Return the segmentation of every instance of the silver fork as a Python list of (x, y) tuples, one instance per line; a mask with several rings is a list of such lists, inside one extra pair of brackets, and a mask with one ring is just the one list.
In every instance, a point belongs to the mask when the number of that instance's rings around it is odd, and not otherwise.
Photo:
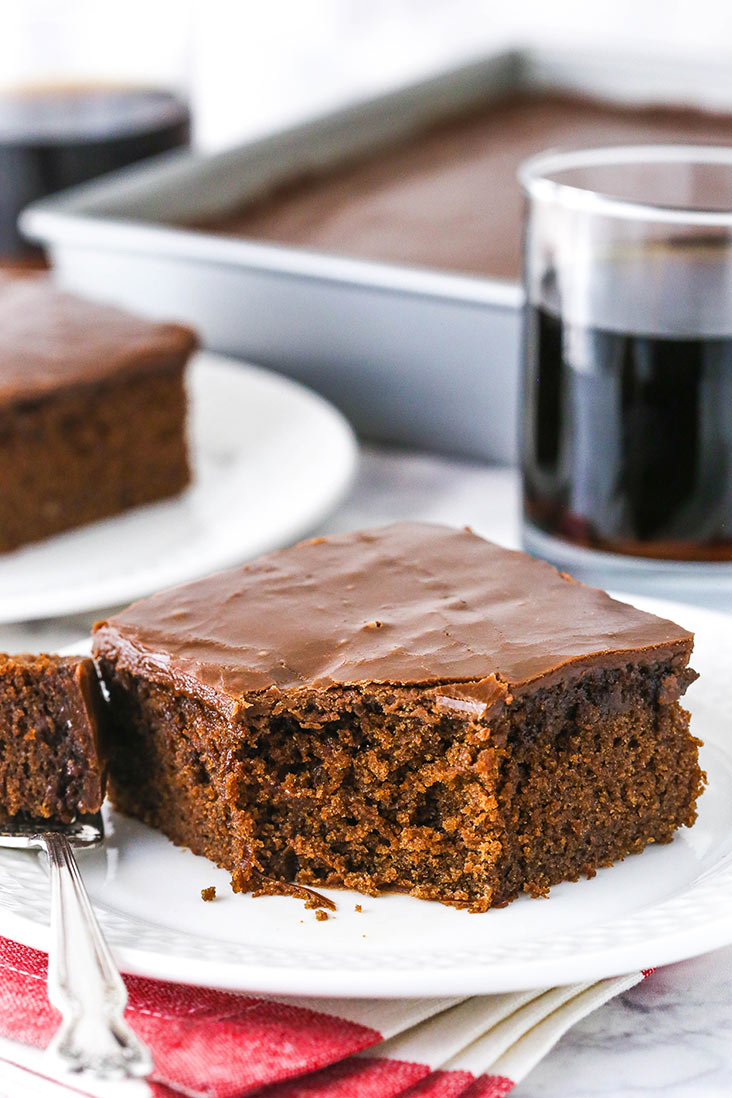
[(47, 820), (14, 818), (0, 823), (0, 847), (45, 849), (48, 857), (51, 881), (51, 936), (48, 960), (48, 996), (51, 1003), (62, 1014), (62, 1023), (46, 1051), (67, 1070), (90, 1073), (102, 1078), (145, 1077), (152, 1071), (152, 1058), (149, 1049), (134, 1033), (124, 1019), (127, 991), (94, 913), (71, 847), (92, 848), (104, 841), (104, 827), (101, 813), (80, 817), (69, 825)]

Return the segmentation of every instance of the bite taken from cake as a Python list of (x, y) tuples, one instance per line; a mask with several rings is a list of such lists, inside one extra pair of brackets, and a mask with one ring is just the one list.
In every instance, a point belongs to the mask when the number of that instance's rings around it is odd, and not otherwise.
[(698, 763), (698, 747), (679, 699), (696, 676), (688, 667), (694, 637), (681, 627), (621, 603), (528, 556), (493, 545), (469, 531), (417, 523), (404, 523), (308, 541), (221, 574), (144, 599), (95, 627), (93, 649), (110, 697), (109, 789), (114, 804), (231, 871), (235, 891), (251, 891), (270, 881), (351, 888), (368, 894), (392, 889), (478, 911), (505, 904), (525, 892), (537, 897), (559, 882), (578, 879), (691, 825), (704, 779)]

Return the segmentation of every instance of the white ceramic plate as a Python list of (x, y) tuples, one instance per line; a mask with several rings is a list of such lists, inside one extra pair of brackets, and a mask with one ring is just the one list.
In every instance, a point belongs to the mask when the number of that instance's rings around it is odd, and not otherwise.
[(0, 557), (0, 623), (50, 617), (120, 604), (250, 558), (309, 532), (335, 506), (353, 479), (357, 450), (353, 432), (343, 417), (328, 402), (303, 387), (272, 372), (212, 353), (198, 352), (189, 368), (190, 436), (194, 475), (193, 485), (177, 499), (139, 508), (118, 517), (89, 525)]
[[(108, 812), (110, 838), (106, 850), (81, 854), (82, 870), (106, 933), (124, 970), (151, 976), (234, 989), (311, 996), (408, 997), (499, 992), (595, 979), (693, 956), (732, 941), (732, 701), (728, 678), (732, 659), (732, 619), (706, 610), (637, 600), (641, 604), (698, 631), (694, 663), (702, 677), (688, 692), (695, 732), (706, 741), (702, 754), (709, 781), (694, 828), (681, 830), (670, 845), (648, 849), (588, 880), (556, 886), (548, 899), (521, 898), (504, 909), (476, 915), (403, 896), (366, 897), (330, 890), (338, 911), (326, 922), (320, 922), (295, 899), (232, 895), (227, 874), (138, 823)], [(40, 860), (31, 853), (0, 851), (0, 933), (40, 948), (48, 947), (48, 885)], [(213, 884), (218, 889), (215, 903), (203, 903), (199, 890)]]

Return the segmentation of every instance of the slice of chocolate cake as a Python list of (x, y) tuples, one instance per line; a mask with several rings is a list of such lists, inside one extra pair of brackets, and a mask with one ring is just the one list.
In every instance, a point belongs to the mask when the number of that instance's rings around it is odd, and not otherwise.
[(181, 492), (190, 480), (185, 437), (186, 402), (183, 371), (195, 343), (195, 335), (180, 325), (157, 323), (57, 290), (46, 276), (0, 278), (0, 552)]
[(46, 655), (26, 655), (8, 656), (0, 653), (0, 813), (9, 817), (20, 813), (68, 822), (78, 814), (95, 812), (100, 808), (104, 794), (104, 771), (100, 731), (105, 706), (92, 659)]
[(694, 638), (687, 631), (571, 580), (546, 564), (488, 543), (471, 532), (420, 524), (399, 525), (310, 541), (228, 572), (151, 597), (96, 626), (93, 645), (114, 706), (109, 786), (115, 804), (232, 871), (234, 890), (247, 890), (273, 880), (319, 886), (342, 885), (370, 893), (392, 888), (481, 911), (508, 902), (524, 891), (537, 896), (559, 881), (576, 879), (655, 842), (669, 842), (678, 827), (692, 824), (703, 779), (687, 715), (677, 701), (696, 674), (687, 668)]

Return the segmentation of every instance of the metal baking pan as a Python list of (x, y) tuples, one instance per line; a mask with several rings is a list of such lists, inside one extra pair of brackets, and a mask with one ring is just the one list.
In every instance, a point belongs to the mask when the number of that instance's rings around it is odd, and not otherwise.
[(511, 91), (564, 89), (622, 102), (691, 104), (724, 111), (732, 108), (732, 68), (634, 56), (517, 49), (496, 54), (409, 87), (210, 157), (178, 152), (33, 204), (21, 216), (22, 231), (48, 248), (61, 285), (157, 316), (175, 317), (196, 325), (207, 347), (265, 364), (313, 387), (342, 408), (363, 436), (508, 463), (516, 459), (521, 289), (515, 282), (425, 270), (225, 237), (160, 223), (212, 218), (304, 171), (327, 166), (401, 138), (428, 124)]

